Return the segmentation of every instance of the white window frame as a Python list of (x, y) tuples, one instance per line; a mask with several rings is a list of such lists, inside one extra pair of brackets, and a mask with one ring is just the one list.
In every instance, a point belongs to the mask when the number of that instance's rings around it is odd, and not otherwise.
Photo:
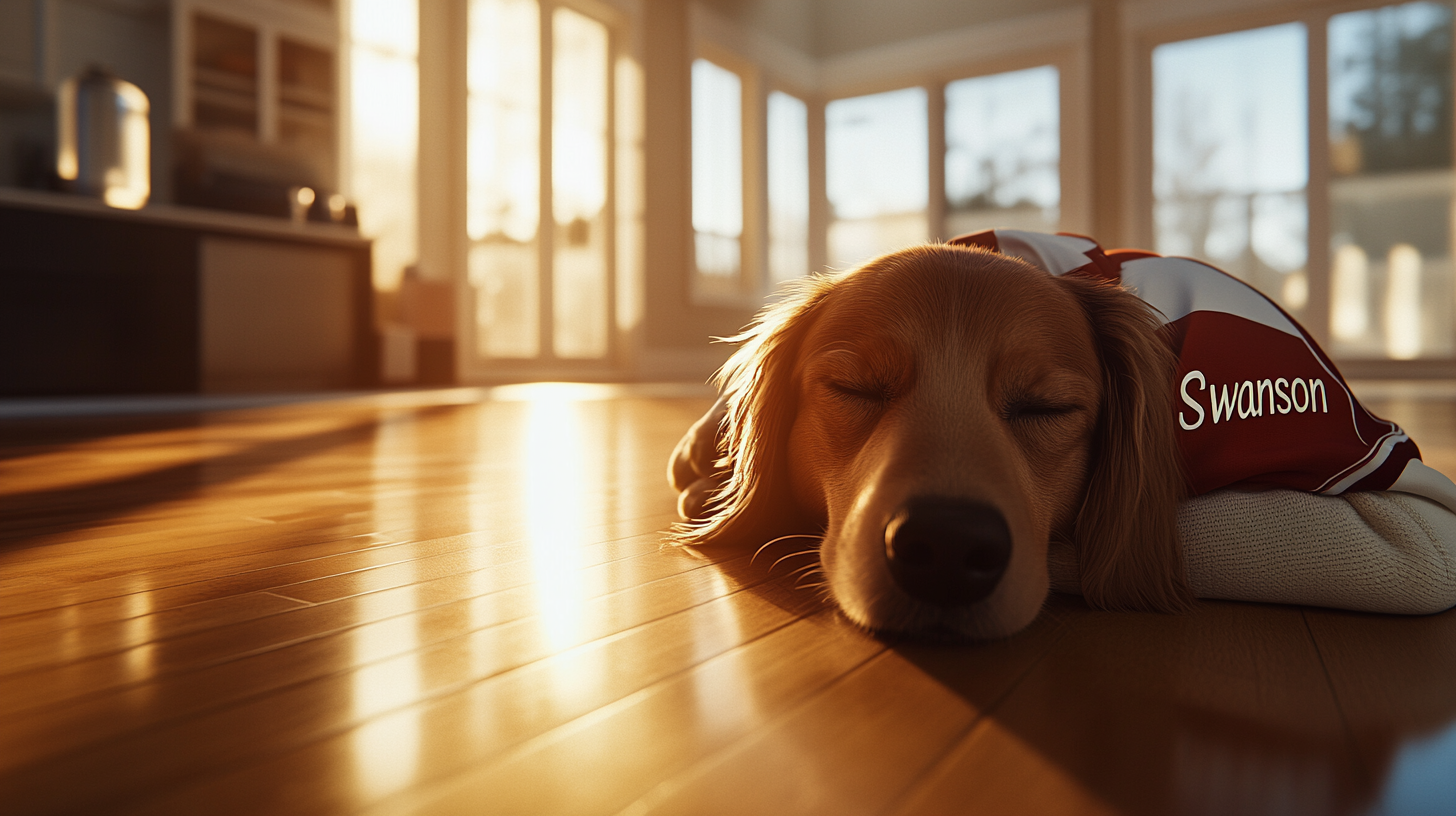
[[(1274, 4), (1237, 0), (1214, 0), (1198, 4), (1166, 4), (1151, 0), (1144, 0), (1123, 10), (1124, 40), (1131, 43), (1132, 64), (1125, 66), (1130, 76), (1128, 122), (1131, 182), (1127, 195), (1133, 217), (1132, 237), (1137, 246), (1154, 246), (1153, 145), (1153, 50), (1163, 44), (1289, 23), (1302, 23), (1306, 30), (1308, 114), (1307, 246), (1308, 304), (1301, 323), (1322, 347), (1329, 347), (1332, 266), (1330, 220), (1330, 163), (1328, 94), (1328, 24), (1331, 17), (1348, 12), (1377, 9), (1400, 4), (1400, 0), (1325, 3), (1315, 7), (1288, 0)], [(1456, 376), (1456, 360), (1382, 360), (1337, 358), (1347, 377), (1388, 377), (1394, 375), (1423, 378)]]

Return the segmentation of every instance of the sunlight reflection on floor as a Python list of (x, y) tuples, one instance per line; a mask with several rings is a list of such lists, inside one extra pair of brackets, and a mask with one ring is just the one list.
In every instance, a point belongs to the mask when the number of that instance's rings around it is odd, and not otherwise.
[(583, 428), (580, 405), (564, 393), (549, 393), (531, 403), (520, 470), (525, 474), (525, 506), (530, 543), (531, 561), (538, 588), (538, 608), (549, 645), (554, 652), (578, 642), (581, 636), (584, 595), (580, 550), (586, 541), (583, 497), (587, 494), (587, 462), (603, 461), (600, 439), (593, 439), (590, 449)]
[[(420, 709), (414, 706), (421, 694), (418, 620), (413, 614), (375, 620), (352, 631), (353, 663), (361, 667), (353, 674), (353, 714), (357, 722), (371, 719), (353, 733), (352, 741), (358, 787), (368, 798), (379, 798), (405, 788), (414, 781), (418, 771), (421, 736)], [(374, 484), (389, 486), (376, 492), (372, 507), (376, 529), (413, 529), (418, 523), (413, 491), (420, 489), (418, 463), (420, 455), (417, 425), (406, 410), (384, 412), (375, 437), (372, 461)], [(378, 603), (385, 604), (375, 615), (415, 609), (417, 589), (413, 584), (401, 588), (402, 594), (363, 595), (359, 603), (360, 613), (374, 619), (368, 611)]]
[[(418, 636), (414, 618), (392, 619), (354, 629), (355, 663), (367, 663), (353, 677), (353, 714), (359, 721), (405, 706), (409, 706), (390, 715), (370, 721), (353, 733), (353, 745), (358, 788), (370, 798), (382, 797), (407, 787), (417, 775), (420, 749), (420, 709), (410, 705), (418, 701), (421, 691), (421, 674), (417, 650)], [(379, 656), (388, 654), (399, 656), (377, 662)]]

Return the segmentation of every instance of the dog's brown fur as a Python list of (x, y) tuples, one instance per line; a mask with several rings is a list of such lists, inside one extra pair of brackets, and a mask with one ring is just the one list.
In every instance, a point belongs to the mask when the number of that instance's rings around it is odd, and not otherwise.
[[(1071, 545), (1083, 595), (1094, 607), (1175, 611), (1191, 602), (1174, 519), (1184, 482), (1171, 417), (1173, 357), (1158, 335), (1159, 324), (1142, 302), (1116, 285), (1073, 276), (1053, 277), (1019, 260), (972, 248), (928, 245), (885, 256), (848, 272), (805, 279), (735, 340), (743, 344), (718, 376), (724, 400), (680, 442), (670, 467), (670, 480), (682, 493), (680, 542), (695, 545), (735, 542), (754, 545), (788, 534), (823, 535), (819, 555), (831, 595), (852, 620), (875, 630), (982, 638), (1009, 635), (1033, 621), (1049, 592), (1048, 546)], [(885, 566), (885, 525), (908, 499), (919, 496), (951, 497), (988, 503), (1003, 513), (1012, 536), (1011, 562), (991, 595), (969, 606), (945, 608), (921, 602), (900, 590)]]

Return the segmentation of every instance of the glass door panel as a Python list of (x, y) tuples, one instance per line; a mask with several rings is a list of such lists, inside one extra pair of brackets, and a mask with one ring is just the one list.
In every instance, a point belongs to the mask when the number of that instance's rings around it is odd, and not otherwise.
[(537, 238), (540, 213), (540, 81), (539, 42), (540, 10), (535, 0), (470, 0), (468, 33), (467, 188), (468, 275), (475, 298), (475, 354), (488, 358), (534, 358), (540, 353), (539, 246)]
[(608, 30), (604, 24), (569, 9), (559, 7), (553, 13), (552, 84), (552, 207), (555, 224), (552, 265), (553, 343), (555, 357), (576, 359), (605, 357), (608, 351), (608, 290), (609, 286), (607, 197), (608, 169)]

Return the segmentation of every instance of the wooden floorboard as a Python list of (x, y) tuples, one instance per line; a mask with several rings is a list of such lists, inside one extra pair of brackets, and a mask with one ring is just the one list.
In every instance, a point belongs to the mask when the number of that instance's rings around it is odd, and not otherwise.
[[(813, 588), (800, 588), (790, 541), (753, 560), (746, 551), (696, 553), (662, 544), (675, 501), (663, 482), (665, 459), (678, 435), (710, 402), (706, 393), (544, 385), (494, 393), (426, 392), (164, 415), (10, 419), (0, 426), (0, 813), (924, 814), (961, 813), (1456, 814), (1456, 613), (1410, 618), (1210, 601), (1180, 616), (1093, 612), (1075, 598), (1054, 598), (1031, 629), (995, 644), (939, 645), (879, 639), (850, 626)], [(1371, 407), (1405, 424), (1434, 466), (1456, 472), (1456, 400), (1410, 387), (1372, 387)]]

